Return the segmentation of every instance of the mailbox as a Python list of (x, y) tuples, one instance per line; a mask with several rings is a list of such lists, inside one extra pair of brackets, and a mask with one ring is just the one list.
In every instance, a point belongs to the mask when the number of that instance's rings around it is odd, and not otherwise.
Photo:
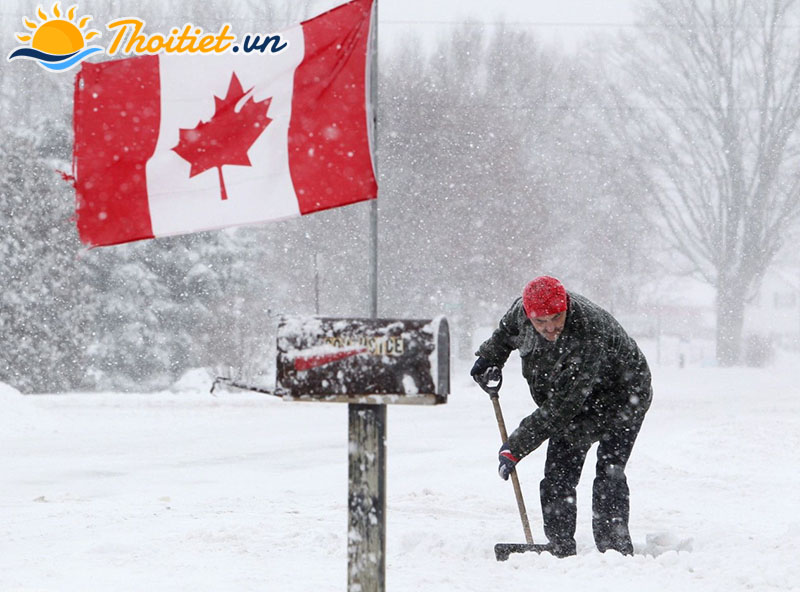
[(301, 317), (283, 317), (279, 324), (277, 335), (277, 370), (275, 394), (282, 396), (284, 400), (337, 401), (352, 403), (395, 404), (440, 404), (446, 402), (449, 391), (449, 328), (445, 317), (427, 320)]

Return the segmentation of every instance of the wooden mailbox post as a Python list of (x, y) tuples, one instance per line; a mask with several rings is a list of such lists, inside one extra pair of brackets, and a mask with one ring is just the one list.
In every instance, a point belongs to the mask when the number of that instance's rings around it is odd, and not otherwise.
[(277, 345), (278, 350), (276, 392), (286, 400), (303, 401), (336, 401), (349, 403), (348, 590), (352, 592), (385, 592), (385, 576), (386, 460), (385, 456), (386, 404), (445, 404), (449, 393), (449, 328), (445, 317), (429, 320), (409, 320), (364, 318), (352, 319), (307, 317), (284, 317), (278, 326)]

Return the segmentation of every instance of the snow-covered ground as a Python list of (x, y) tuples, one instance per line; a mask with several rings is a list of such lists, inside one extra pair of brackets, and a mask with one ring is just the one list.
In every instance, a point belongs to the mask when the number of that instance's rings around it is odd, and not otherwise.
[[(152, 395), (78, 394), (25, 397), (0, 386), (0, 590), (5, 591), (340, 591), (346, 589), (347, 406), (340, 404), (287, 403), (259, 394), (222, 393), (212, 398), (204, 386), (195, 390)], [(489, 400), (467, 377), (468, 366), (459, 363), (453, 374), (453, 392), (446, 406), (388, 408), (387, 590), (442, 591), (532, 590), (566, 592), (668, 590), (739, 591), (800, 590), (800, 388), (796, 363), (788, 361), (767, 370), (655, 367), (655, 399), (629, 465), (635, 557), (598, 553), (593, 547), (590, 525), (590, 493), (594, 451), (590, 453), (579, 490), (578, 556), (562, 560), (527, 553), (497, 564), (492, 551), (495, 542), (524, 542), (511, 486), (497, 477), (495, 457), (500, 439)], [(514, 361), (508, 365), (501, 399), (510, 429), (533, 407)], [(542, 540), (537, 491), (544, 457), (544, 447), (522, 462), (519, 471), (537, 541)]]

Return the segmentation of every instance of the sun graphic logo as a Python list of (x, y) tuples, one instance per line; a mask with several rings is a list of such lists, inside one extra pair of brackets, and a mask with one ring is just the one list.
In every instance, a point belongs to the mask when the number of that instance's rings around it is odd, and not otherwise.
[(53, 16), (49, 16), (41, 7), (37, 7), (37, 14), (40, 20), (38, 24), (26, 18), (22, 20), (31, 33), (17, 33), (17, 39), (21, 42), (30, 44), (25, 47), (19, 47), (10, 54), (7, 59), (25, 58), (35, 60), (40, 66), (53, 71), (66, 71), (93, 54), (104, 51), (102, 47), (87, 46), (87, 41), (101, 34), (95, 30), (83, 31), (92, 17), (87, 15), (75, 21), (77, 5), (71, 6), (64, 18), (59, 8), (59, 3), (55, 3), (51, 10)]

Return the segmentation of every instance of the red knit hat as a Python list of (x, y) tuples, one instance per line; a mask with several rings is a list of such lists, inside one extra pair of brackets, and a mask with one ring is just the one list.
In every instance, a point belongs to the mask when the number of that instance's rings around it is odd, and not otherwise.
[(523, 290), (523, 306), (527, 316), (531, 318), (552, 315), (567, 310), (567, 296), (565, 288), (558, 279), (548, 276), (540, 276), (529, 282)]

